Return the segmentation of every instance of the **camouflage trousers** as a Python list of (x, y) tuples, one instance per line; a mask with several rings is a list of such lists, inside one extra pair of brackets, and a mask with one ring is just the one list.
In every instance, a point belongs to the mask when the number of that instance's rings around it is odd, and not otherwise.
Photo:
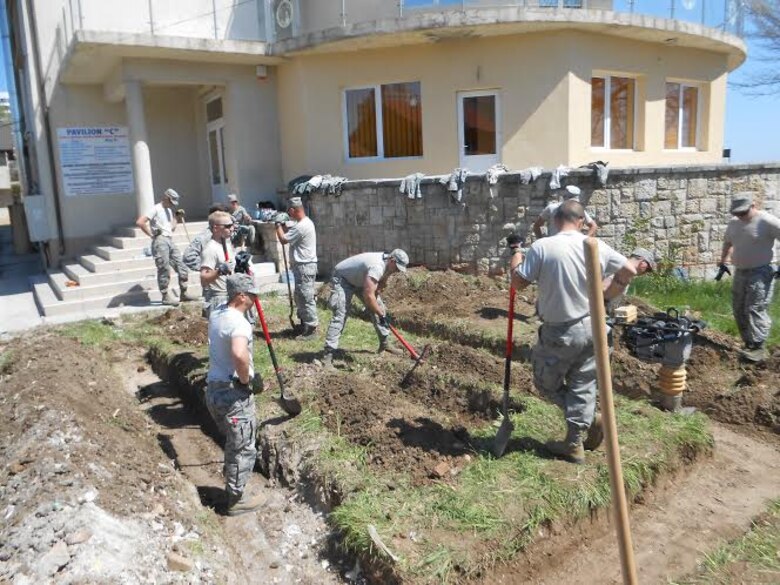
[(593, 422), (597, 401), (596, 367), (590, 317), (576, 321), (558, 324), (543, 324), (539, 330), (537, 343), (532, 351), (532, 360), (535, 386), (543, 396), (563, 409), (566, 422), (586, 431)]
[(732, 287), (732, 305), (734, 317), (743, 341), (747, 344), (756, 344), (763, 343), (768, 337), (771, 325), (771, 319), (768, 312), (768, 306), (772, 299), (774, 283), (774, 271), (770, 264), (756, 268), (735, 270)]
[(225, 437), (224, 456), (224, 476), (228, 495), (238, 496), (242, 494), (254, 468), (257, 456), (255, 403), (252, 395), (246, 391), (235, 388), (231, 382), (209, 382), (206, 394), (206, 405), (218, 428)]
[(157, 280), (159, 289), (162, 293), (167, 291), (170, 283), (170, 272), (171, 266), (178, 274), (180, 288), (186, 289), (188, 284), (189, 270), (183, 262), (181, 253), (173, 242), (172, 238), (164, 236), (156, 236), (152, 242), (151, 248), (157, 271)]
[[(340, 338), (347, 321), (348, 311), (353, 297), (356, 292), (362, 293), (362, 289), (359, 291), (346, 280), (335, 273), (330, 282), (331, 290), (328, 305), (332, 312), (332, 317), (327, 330), (325, 344), (326, 349), (333, 350), (338, 349)], [(380, 342), (386, 339), (390, 334), (390, 329), (379, 324), (377, 315), (372, 315), (372, 322)], [(384, 312), (385, 307), (381, 298), (377, 297), (377, 301)]]
[(317, 274), (317, 262), (309, 263), (296, 264), (292, 269), (295, 281), (295, 289), (294, 296), (297, 313), (298, 318), (302, 324), (312, 327), (318, 327), (318, 319), (314, 287)]

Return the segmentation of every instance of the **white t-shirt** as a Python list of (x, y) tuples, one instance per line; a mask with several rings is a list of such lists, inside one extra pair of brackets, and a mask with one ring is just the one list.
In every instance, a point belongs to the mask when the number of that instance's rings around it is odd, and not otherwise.
[(780, 219), (765, 211), (760, 211), (748, 222), (744, 222), (735, 217), (729, 221), (724, 237), (724, 242), (732, 244), (732, 262), (738, 269), (748, 269), (760, 267), (768, 264), (772, 261), (775, 241), (780, 239)]
[[(556, 210), (562, 205), (562, 202), (555, 202), (547, 205), (540, 215), (547, 224), (547, 232), (548, 236), (555, 236), (559, 231), (557, 225), (553, 218)], [(584, 213), (584, 222), (587, 227), (593, 224), (593, 220), (585, 210)]]
[[(589, 307), (584, 245), (585, 235), (577, 231), (569, 230), (535, 241), (528, 251), (523, 262), (516, 270), (519, 276), (529, 282), (536, 282), (538, 286), (538, 313), (545, 323), (562, 323), (582, 318), (589, 314)], [(599, 240), (599, 253), (603, 278), (612, 275), (628, 263), (627, 258), (617, 252), (605, 243)]]
[(175, 226), (173, 219), (174, 214), (172, 209), (164, 207), (162, 203), (158, 203), (145, 215), (150, 221), (150, 227), (153, 235), (161, 235), (167, 237), (171, 237)]
[(285, 236), (290, 245), (292, 264), (315, 263), (318, 261), (316, 249), (316, 232), (315, 227), (311, 219), (307, 216), (298, 222), (286, 232)]
[[(205, 245), (202, 255), (201, 268), (208, 268), (214, 270), (217, 266), (225, 261), (224, 251), (221, 242), (212, 239)], [(212, 293), (226, 295), (226, 276), (219, 276), (216, 280), (207, 286), (206, 290)], [(229, 239), (226, 242), (231, 270), (235, 269), (235, 251)]]
[(226, 382), (236, 375), (232, 354), (232, 339), (240, 337), (247, 339), (249, 352), (250, 377), (254, 375), (252, 346), (253, 342), (252, 326), (241, 312), (223, 303), (210, 314), (208, 331), (209, 345), (209, 365), (207, 380), (211, 382), (217, 381)]
[(384, 274), (385, 268), (384, 253), (380, 252), (369, 252), (350, 257), (337, 264), (334, 270), (335, 273), (344, 278), (354, 287), (362, 289), (363, 287), (366, 275), (378, 282)]

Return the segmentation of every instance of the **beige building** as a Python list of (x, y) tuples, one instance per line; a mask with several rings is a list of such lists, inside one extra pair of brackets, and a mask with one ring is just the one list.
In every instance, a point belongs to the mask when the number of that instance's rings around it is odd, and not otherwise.
[(576, 166), (600, 159), (615, 166), (707, 163), (721, 161), (727, 76), (745, 60), (745, 45), (734, 30), (739, 20), (729, 1), (719, 15), (687, 11), (679, 1), (676, 14), (649, 15), (620, 9), (635, 3), (604, 0), (451, 1), (307, 0), (155, 0), (132, 2), (121, 0), (7, 0), (12, 40), (26, 137), (28, 193), (41, 195), (49, 241), (60, 241), (50, 256), (78, 254), (98, 235), (131, 223), (169, 185), (181, 192), (188, 217), (202, 217), (211, 203), (237, 191), (248, 207), (261, 200), (278, 200), (277, 190), (299, 174), (327, 173), (357, 179), (446, 173), (458, 166), (480, 173), (498, 162), (510, 168)]

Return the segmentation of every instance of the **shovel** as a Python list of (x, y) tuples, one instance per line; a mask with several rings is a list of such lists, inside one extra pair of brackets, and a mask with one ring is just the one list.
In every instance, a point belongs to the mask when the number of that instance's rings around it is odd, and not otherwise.
[[(282, 407), (289, 415), (294, 416), (299, 415), (302, 409), (300, 402), (290, 392), (286, 391), (283, 377), (281, 369), (278, 364), (262, 306), (257, 296), (255, 299), (255, 307), (258, 313), (265, 339), (269, 352), (280, 389), (280, 403)], [(229, 262), (229, 256), (225, 240), (223, 240), (222, 244), (226, 262)], [(253, 276), (247, 262), (244, 266), (246, 273)]]
[(405, 340), (397, 329), (392, 325), (388, 323), (388, 327), (397, 339), (410, 354), (411, 357), (415, 362), (411, 369), (407, 373), (401, 382), (401, 387), (408, 385), (411, 375), (416, 369), (427, 357), (430, 353), (431, 350), (430, 345), (425, 345), (422, 351), (419, 353)]
[(284, 264), (285, 270), (285, 279), (287, 283), (288, 296), (290, 307), (289, 319), (292, 329), (295, 330), (295, 324), (293, 316), (294, 314), (294, 307), (293, 296), (289, 276), (290, 276), (289, 271), (286, 251), (285, 246), (282, 242), (282, 256)]
[(513, 432), (514, 426), (509, 416), (509, 395), (511, 366), (513, 347), (513, 326), (516, 289), (513, 284), (510, 288), (506, 348), (504, 377), (503, 398), (503, 419), (496, 435), (492, 449), (493, 454), (496, 458), (500, 458), (504, 453)]
[(176, 213), (177, 218), (180, 220), (184, 229), (187, 239), (190, 244), (192, 243), (187, 227), (185, 219), (185, 211), (182, 209), (178, 209)]

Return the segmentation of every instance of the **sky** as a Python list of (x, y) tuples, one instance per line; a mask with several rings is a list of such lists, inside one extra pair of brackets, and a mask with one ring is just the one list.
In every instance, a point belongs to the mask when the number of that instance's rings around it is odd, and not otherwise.
[[(755, 162), (780, 161), (780, 94), (756, 97), (747, 95), (730, 84), (727, 95), (724, 147), (732, 150), (731, 162)], [(758, 70), (768, 66), (780, 67), (780, 55), (775, 59), (775, 63), (762, 63), (757, 58), (761, 51), (752, 39), (747, 38), (748, 50), (748, 59), (742, 66), (729, 76), (730, 81), (743, 81)], [(675, 18), (700, 21), (702, 0), (675, 0)], [(634, 11), (669, 16), (671, 0), (634, 0)], [(709, 8), (704, 15), (706, 24), (716, 26), (722, 22), (724, 1), (710, 0), (703, 5)], [(0, 91), (8, 91), (5, 67), (0, 66)], [(628, 10), (629, 0), (614, 0), (615, 10)], [(406, 0), (407, 5), (424, 4), (426, 0)], [(459, 0), (442, 0), (442, 3), (459, 3)], [(0, 44), (0, 58), (5, 48)], [(686, 10), (685, 5), (693, 6), (692, 10)], [(0, 0), (0, 7), (4, 7), (4, 0)]]

